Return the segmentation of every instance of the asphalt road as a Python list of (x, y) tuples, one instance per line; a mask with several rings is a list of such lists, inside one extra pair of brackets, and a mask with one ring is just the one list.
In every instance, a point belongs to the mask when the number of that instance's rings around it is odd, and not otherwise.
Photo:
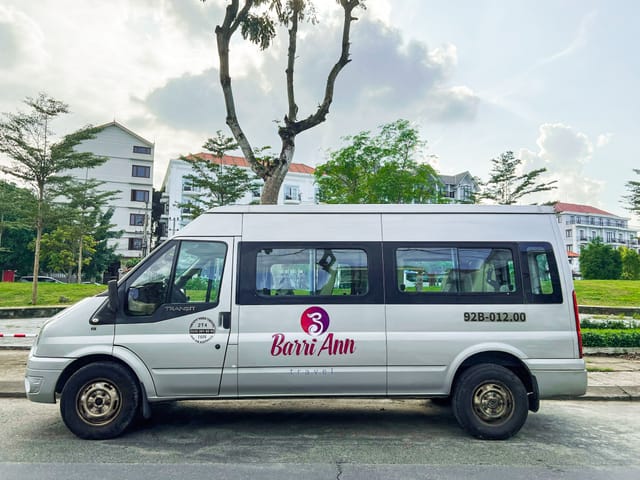
[(99, 478), (219, 478), (338, 479), (415, 478), (444, 479), (456, 478), (519, 479), (529, 478), (596, 479), (640, 479), (640, 402), (595, 402), (545, 401), (538, 414), (531, 414), (522, 431), (511, 440), (500, 442), (477, 441), (461, 431), (449, 409), (434, 406), (427, 401), (403, 400), (327, 400), (186, 402), (155, 406), (153, 419), (117, 439), (106, 441), (85, 441), (75, 438), (64, 426), (55, 405), (34, 404), (22, 399), (0, 399), (0, 477), (4, 480)]

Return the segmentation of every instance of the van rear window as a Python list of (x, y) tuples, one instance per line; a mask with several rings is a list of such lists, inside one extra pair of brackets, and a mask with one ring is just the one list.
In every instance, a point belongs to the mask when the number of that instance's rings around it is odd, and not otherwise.
[(528, 303), (562, 303), (562, 294), (556, 261), (550, 244), (546, 243), (538, 244), (521, 244), (520, 249), (525, 272), (525, 287)]

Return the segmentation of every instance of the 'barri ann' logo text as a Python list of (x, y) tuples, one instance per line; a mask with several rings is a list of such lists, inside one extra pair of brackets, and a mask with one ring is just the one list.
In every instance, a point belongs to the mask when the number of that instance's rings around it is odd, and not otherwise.
[(333, 333), (329, 333), (323, 338), (320, 337), (328, 330), (330, 322), (328, 313), (322, 308), (318, 306), (313, 306), (306, 309), (301, 315), (300, 322), (303, 331), (311, 337), (310, 339), (298, 339), (288, 340), (285, 334), (281, 333), (276, 333), (272, 335), (273, 340), (271, 351), (271, 356), (319, 356), (323, 354), (328, 355), (347, 355), (355, 353), (355, 341), (349, 338), (341, 339), (335, 337)]

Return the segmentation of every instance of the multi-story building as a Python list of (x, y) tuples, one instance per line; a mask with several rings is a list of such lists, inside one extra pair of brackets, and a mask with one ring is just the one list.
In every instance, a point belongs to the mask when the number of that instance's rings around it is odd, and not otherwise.
[[(161, 218), (162, 238), (170, 237), (192, 220), (188, 211), (179, 207), (178, 204), (184, 203), (194, 196), (199, 196), (204, 194), (198, 190), (185, 177), (194, 173), (191, 165), (187, 161), (179, 159), (172, 159), (169, 163), (161, 188), (162, 192), (161, 201), (164, 205), (164, 213)], [(314, 172), (314, 168), (300, 163), (292, 163), (286, 176), (279, 194), (278, 204), (309, 204), (316, 203), (316, 190)], [(208, 153), (201, 153), (194, 155), (222, 166), (236, 166), (250, 170), (249, 162), (243, 157), (226, 155), (222, 157), (216, 157)], [(260, 196), (260, 188), (249, 192), (235, 203), (244, 204), (258, 203)]]
[(467, 171), (454, 175), (438, 175), (443, 185), (442, 195), (452, 203), (473, 203), (473, 199), (479, 190), (478, 184), (472, 175)]
[(628, 219), (591, 206), (558, 202), (555, 206), (561, 230), (563, 234), (569, 260), (574, 271), (579, 272), (579, 255), (582, 249), (591, 241), (600, 238), (602, 242), (616, 248), (625, 246), (639, 251), (638, 232), (629, 228)]
[(108, 205), (114, 208), (112, 223), (116, 225), (113, 229), (124, 232), (120, 238), (111, 240), (111, 244), (116, 246), (115, 253), (126, 259), (144, 256), (148, 252), (150, 233), (150, 216), (152, 205), (154, 144), (138, 135), (117, 122), (114, 121), (100, 126), (101, 130), (94, 139), (84, 141), (76, 147), (76, 151), (89, 152), (99, 156), (107, 157), (107, 161), (98, 167), (87, 169), (76, 169), (67, 173), (78, 179), (92, 178), (105, 182), (99, 189), (106, 191), (119, 191), (114, 199)]

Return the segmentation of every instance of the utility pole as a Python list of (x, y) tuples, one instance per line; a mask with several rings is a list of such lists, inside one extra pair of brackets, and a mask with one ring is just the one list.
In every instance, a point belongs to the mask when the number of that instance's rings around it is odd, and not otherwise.
[(143, 231), (142, 248), (142, 257), (144, 258), (147, 254), (148, 246), (150, 242), (148, 238), (149, 222), (150, 213), (149, 210), (149, 203), (148, 199), (145, 204)]

